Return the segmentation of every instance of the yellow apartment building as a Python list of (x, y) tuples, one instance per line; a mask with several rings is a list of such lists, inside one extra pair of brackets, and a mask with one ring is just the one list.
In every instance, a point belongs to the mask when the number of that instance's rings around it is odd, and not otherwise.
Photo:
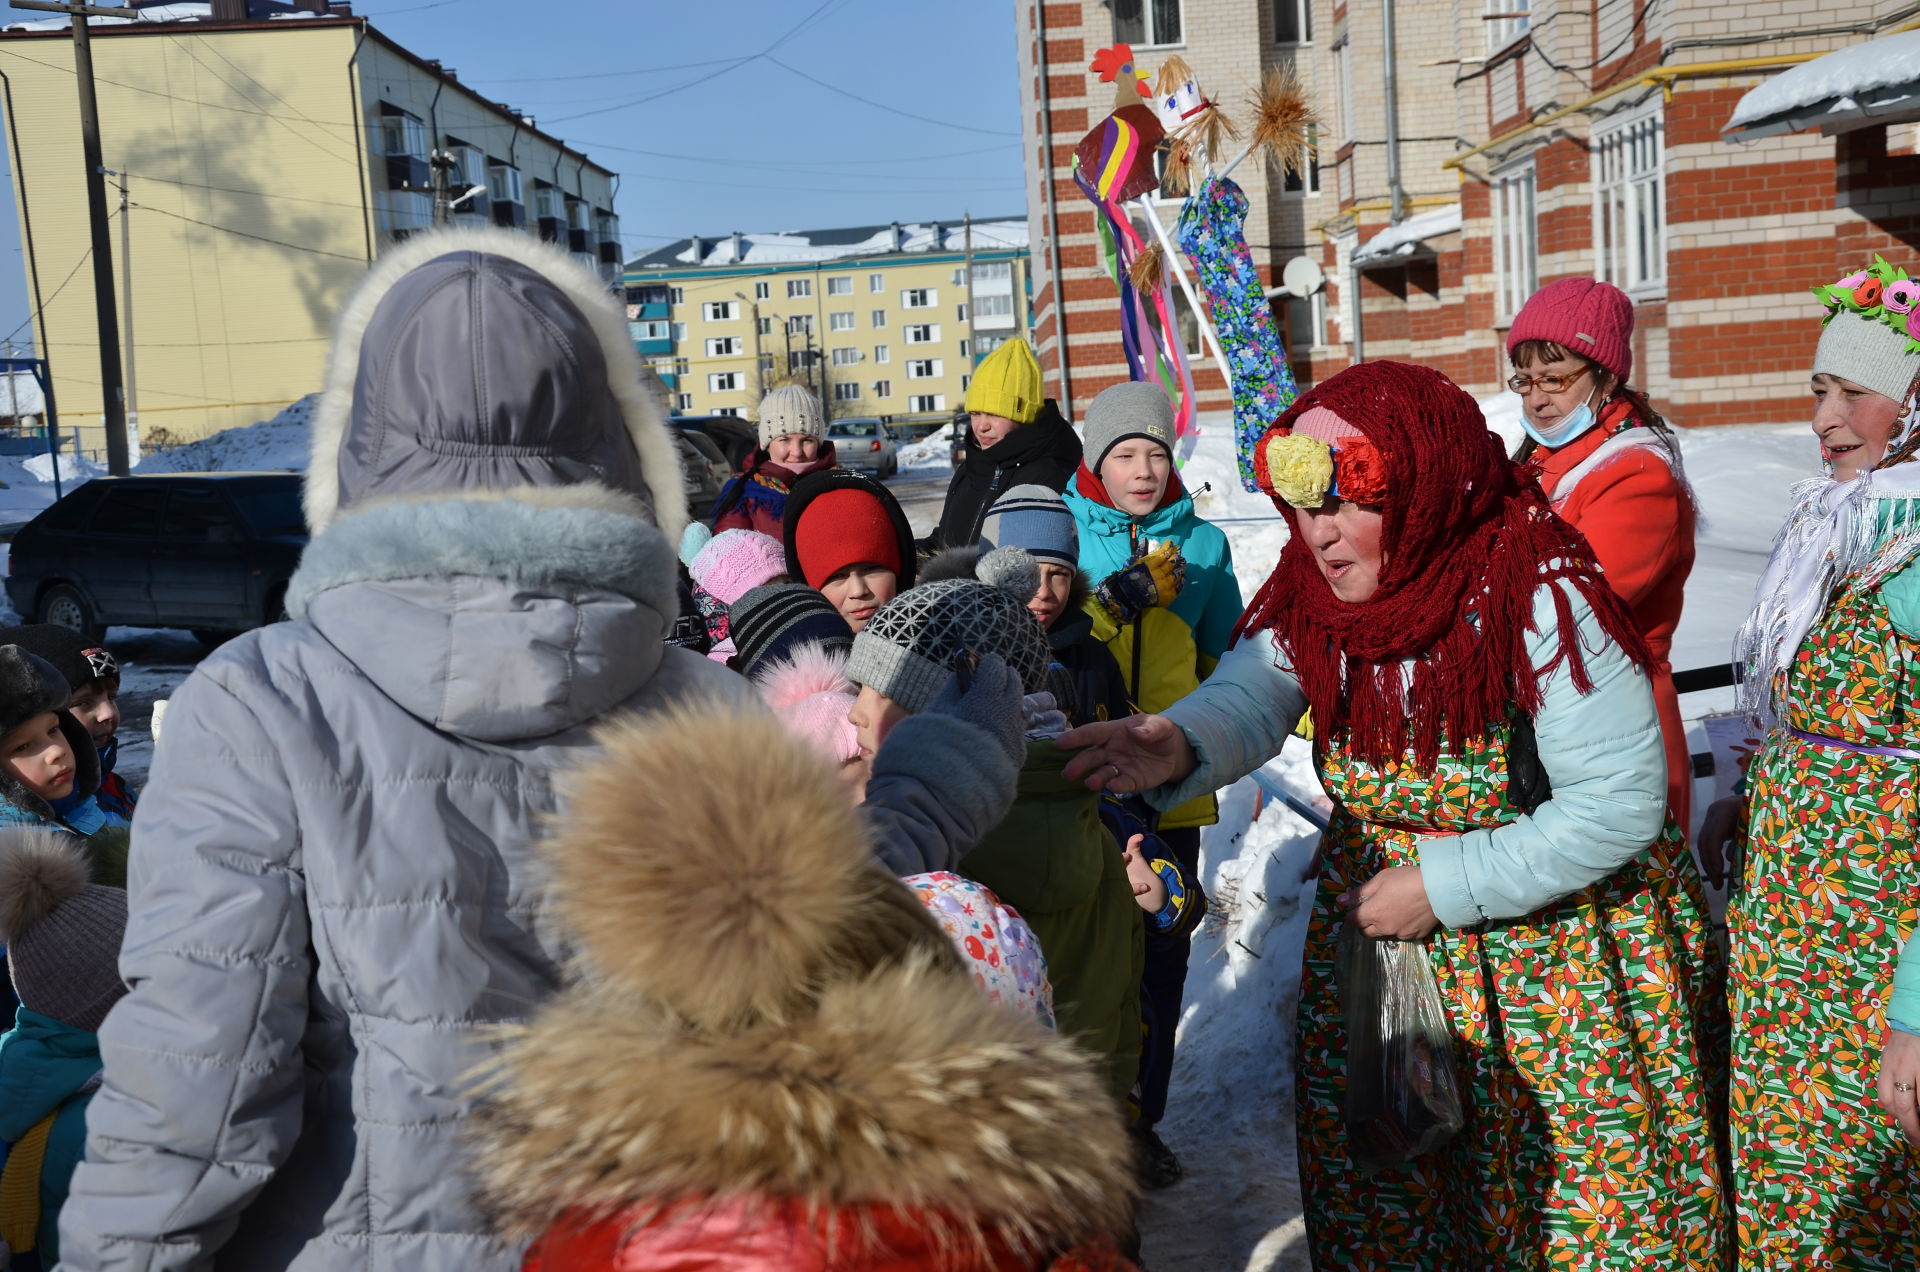
[[(206, 10), (197, 20), (94, 20), (91, 30), (105, 166), (125, 178), (126, 199), (109, 189), (117, 298), (132, 294), (121, 316), (130, 402), (148, 442), (160, 431), (179, 441), (259, 420), (321, 387), (331, 318), (351, 287), (384, 246), (433, 224), (437, 150), (454, 223), (513, 226), (564, 245), (617, 286), (623, 258), (613, 202), (614, 173), (459, 82), (454, 73), (403, 48), (342, 6), (217, 0), (205, 6), (170, 4), (153, 15)], [(50, 363), (61, 427), (91, 455), (104, 451), (95, 305), (70, 32), (64, 19), (16, 24), (0, 32), (0, 87), (37, 349)]]
[(1001, 342), (1029, 332), (1027, 223), (1020, 219), (869, 226), (782, 234), (742, 234), (684, 239), (627, 263), (625, 278), (629, 322), (638, 350), (666, 381), (676, 414), (728, 414), (752, 419), (764, 389), (784, 378), (810, 382), (834, 416), (877, 416), (901, 421), (943, 419), (960, 408), (974, 365)]

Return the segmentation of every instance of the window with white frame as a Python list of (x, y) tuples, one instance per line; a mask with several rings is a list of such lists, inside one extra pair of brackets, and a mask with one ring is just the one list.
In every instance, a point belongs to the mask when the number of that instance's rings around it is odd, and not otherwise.
[(685, 303), (685, 293), (683, 287), (676, 286), (669, 288), (669, 295), (668, 299), (670, 304), (677, 305)]
[(857, 401), (861, 397), (859, 382), (838, 381), (833, 384), (833, 399), (837, 402), (844, 402)]
[(1286, 304), (1287, 348), (1289, 353), (1295, 355), (1305, 348), (1323, 346), (1328, 343), (1326, 295), (1324, 290), (1305, 297), (1288, 297)]
[(856, 364), (861, 356), (856, 348), (846, 347), (837, 347), (831, 350), (830, 360), (832, 365), (839, 366), (847, 366)]
[(976, 263), (972, 268), (972, 277), (976, 286), (996, 282), (1011, 282), (1011, 261), (1000, 260)]
[(871, 273), (868, 277), (870, 293), (878, 294), (886, 291), (885, 277), (883, 273)]
[(945, 408), (945, 394), (924, 394), (922, 395), (910, 395), (908, 399), (908, 409), (913, 412), (943, 412)]
[(739, 318), (739, 305), (736, 300), (703, 302), (702, 307), (702, 316), (705, 321), (713, 322), (734, 321)]
[(979, 356), (985, 357), (1013, 337), (1004, 335), (980, 335), (973, 338), (972, 346)]
[(1494, 248), (1498, 318), (1506, 321), (1518, 312), (1537, 287), (1536, 217), (1535, 206), (1535, 168), (1532, 158), (1494, 173), (1492, 177), (1492, 198), (1494, 214)]
[(670, 325), (671, 339), (677, 342), (683, 342), (688, 339), (687, 324), (683, 322), (672, 322)]
[(880, 380), (872, 383), (872, 393), (875, 398), (884, 398), (891, 397), (891, 380)]
[(1344, 39), (1333, 48), (1338, 95), (1338, 137), (1341, 144), (1351, 141), (1355, 138), (1355, 118), (1353, 82), (1352, 51), (1350, 42)]
[(855, 320), (856, 316), (853, 311), (834, 311), (829, 313), (829, 331), (850, 331), (855, 329), (856, 324)]
[(963, 393), (968, 389), (972, 378), (970, 374), (963, 374), (961, 377), (961, 389)]
[(916, 324), (903, 328), (905, 343), (915, 344), (938, 343), (940, 336), (940, 330), (938, 324)]
[(813, 330), (813, 315), (796, 315), (789, 317), (786, 321), (786, 332), (790, 335), (812, 334)]
[(968, 306), (966, 302), (961, 302), (956, 305), (956, 315), (959, 322), (966, 322), (969, 320), (968, 315)]
[[(970, 343), (968, 339), (962, 338), (959, 342), (959, 354), (962, 359), (970, 357)], [(963, 375), (963, 388), (965, 383), (971, 377)]]
[(1596, 276), (1631, 292), (1657, 290), (1665, 284), (1665, 225), (1663, 165), (1663, 120), (1658, 96), (1648, 108), (1615, 117), (1593, 127), (1591, 145), (1594, 180), (1594, 238), (1596, 249)]
[(976, 318), (999, 316), (1010, 316), (1013, 312), (1013, 298), (1010, 294), (977, 296), (973, 304), (972, 315)]
[(766, 300), (770, 298), (771, 291), (770, 284), (766, 282), (758, 282), (754, 284), (754, 298), (757, 300)]
[(1137, 48), (1182, 44), (1183, 39), (1182, 0), (1111, 0), (1115, 43), (1129, 43)]
[(1307, 124), (1307, 135), (1308, 149), (1304, 157), (1305, 171), (1286, 170), (1283, 180), (1283, 194), (1301, 197), (1317, 195), (1321, 192), (1317, 121)]
[(767, 335), (772, 334), (773, 330), (774, 318), (762, 316), (758, 321), (758, 332), (762, 335)]
[(812, 297), (812, 278), (787, 279), (786, 286), (786, 293), (788, 298), (799, 298)]
[(1488, 33), (1489, 53), (1503, 49), (1526, 34), (1530, 24), (1528, 0), (1486, 0), (1482, 16)]
[(741, 374), (737, 372), (717, 372), (708, 374), (709, 390), (713, 392), (731, 392), (738, 391), (741, 386)]
[(910, 360), (907, 364), (907, 375), (909, 379), (939, 378), (942, 374), (942, 358)]
[(937, 289), (933, 288), (904, 289), (901, 294), (901, 301), (903, 308), (931, 308), (937, 304)]
[(741, 356), (745, 350), (744, 339), (740, 337), (727, 337), (725, 338), (710, 338), (705, 341), (706, 355), (711, 358)]
[(874, 328), (885, 328), (887, 325), (887, 311), (883, 309), (876, 309), (871, 311), (871, 326)]
[(953, 286), (958, 287), (962, 287), (966, 285), (967, 279), (966, 269), (963, 267), (953, 269), (950, 280)]
[(849, 276), (830, 276), (827, 281), (827, 292), (828, 296), (849, 295), (853, 293), (853, 277)]
[(713, 408), (711, 413), (717, 416), (739, 417), (740, 413), (739, 408), (731, 406), (722, 406)]
[(525, 204), (523, 174), (515, 167), (502, 163), (490, 163), (487, 168), (487, 181), (489, 197), (493, 202)]
[(1313, 38), (1312, 15), (1312, 0), (1273, 0), (1275, 43), (1294, 45), (1310, 44)]
[(664, 320), (630, 321), (628, 325), (631, 338), (637, 341), (665, 341), (670, 339), (671, 324)]
[(884, 364), (889, 362), (890, 358), (889, 346), (883, 344), (873, 346), (873, 361), (878, 364)]
[(682, 411), (692, 411), (694, 404), (693, 394), (688, 393), (680, 393), (675, 396), (676, 409)]
[(408, 156), (421, 159), (428, 158), (428, 135), (424, 124), (419, 118), (382, 102), (381, 129), (382, 153), (388, 156)]

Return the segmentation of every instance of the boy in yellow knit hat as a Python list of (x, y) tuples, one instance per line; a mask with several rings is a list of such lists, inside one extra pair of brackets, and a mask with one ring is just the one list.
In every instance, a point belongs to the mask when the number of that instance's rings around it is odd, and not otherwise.
[(1061, 492), (1081, 462), (1081, 442), (1054, 400), (1045, 398), (1041, 369), (1027, 341), (1015, 337), (995, 348), (973, 371), (964, 403), (970, 419), (963, 461), (956, 466), (938, 528), (922, 546), (933, 550), (977, 544), (986, 512), (1000, 495), (1018, 485), (1039, 485)]

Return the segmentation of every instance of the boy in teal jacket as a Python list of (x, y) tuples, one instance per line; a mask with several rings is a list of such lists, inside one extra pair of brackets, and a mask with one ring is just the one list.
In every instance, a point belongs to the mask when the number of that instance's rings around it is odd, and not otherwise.
[(0, 831), (0, 943), (5, 943), (10, 977), (20, 1002), (11, 1031), (0, 1037), (0, 1210), (0, 1240), (11, 1255), (10, 1272), (37, 1272), (58, 1263), (58, 1220), (75, 1169), (85, 1155), (85, 1112), (103, 1070), (95, 1031), (125, 991), (116, 968), (127, 912), (125, 892), (91, 882), (89, 858), (80, 841), (56, 831), (18, 828)]

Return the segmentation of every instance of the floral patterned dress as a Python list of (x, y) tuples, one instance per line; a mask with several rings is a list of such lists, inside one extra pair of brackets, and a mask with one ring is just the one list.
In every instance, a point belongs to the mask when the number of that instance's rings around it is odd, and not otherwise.
[(1799, 648), (1780, 692), (1781, 718), (1752, 765), (1746, 860), (1729, 912), (1735, 1033), (1730, 1104), (1741, 1269), (1838, 1268), (1877, 1272), (1920, 1269), (1920, 1159), (1874, 1099), (1886, 993), (1901, 950), (1920, 918), (1920, 864), (1914, 851), (1920, 759), (1850, 750), (1806, 735), (1880, 748), (1920, 749), (1920, 644), (1895, 629), (1880, 591), (1844, 584)]
[(1724, 966), (1712, 940), (1696, 869), (1674, 824), (1638, 859), (1596, 885), (1524, 918), (1436, 932), (1428, 947), (1452, 1030), (1467, 1108), (1463, 1132), (1405, 1169), (1367, 1175), (1349, 1157), (1343, 1114), (1346, 1038), (1335, 974), (1335, 950), (1344, 918), (1335, 898), (1388, 866), (1414, 864), (1420, 836), (1503, 824), (1517, 815), (1508, 798), (1504, 736), (1444, 757), (1432, 772), (1366, 766), (1338, 749), (1320, 755), (1321, 780), (1338, 803), (1307, 936), (1300, 1004), (1298, 1110), (1299, 1156), (1314, 1268), (1388, 1272), (1566, 1269), (1722, 1269), (1727, 1239), (1713, 1092), (1725, 1070)]

